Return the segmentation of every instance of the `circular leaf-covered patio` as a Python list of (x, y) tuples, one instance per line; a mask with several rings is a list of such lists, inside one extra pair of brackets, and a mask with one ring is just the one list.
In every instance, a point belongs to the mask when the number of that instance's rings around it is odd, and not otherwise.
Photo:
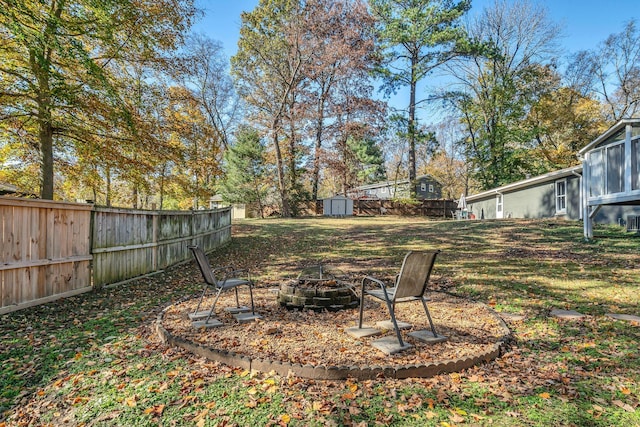
[[(388, 355), (370, 345), (381, 336), (353, 338), (344, 331), (357, 325), (358, 309), (346, 309), (337, 311), (293, 310), (283, 307), (277, 300), (278, 289), (254, 288), (255, 311), (262, 318), (248, 322), (240, 322), (224, 307), (236, 307), (234, 292), (223, 293), (217, 304), (214, 316), (223, 324), (217, 327), (196, 327), (187, 315), (196, 308), (197, 298), (190, 299), (166, 307), (157, 318), (156, 329), (161, 338), (170, 344), (181, 347), (206, 358), (241, 368), (316, 379), (341, 379), (350, 377), (368, 379), (384, 376), (394, 378), (429, 377), (442, 373), (459, 371), (480, 363), (497, 358), (509, 336), (509, 330), (497, 314), (486, 305), (439, 292), (432, 293), (429, 307), (439, 334), (447, 336), (446, 342), (425, 343), (411, 337), (409, 333), (429, 328), (428, 321), (419, 303), (401, 304), (395, 309), (398, 319), (411, 325), (401, 333), (412, 347), (399, 353)], [(365, 323), (373, 326), (388, 319), (388, 313), (383, 305), (375, 301), (365, 300)], [(382, 336), (395, 336), (394, 331), (381, 327), (380, 331)], [(204, 307), (211, 306), (213, 298), (204, 300)]]

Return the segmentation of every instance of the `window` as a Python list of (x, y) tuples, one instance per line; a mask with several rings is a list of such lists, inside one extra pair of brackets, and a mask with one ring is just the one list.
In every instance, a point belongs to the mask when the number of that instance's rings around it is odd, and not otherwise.
[(567, 183), (566, 179), (562, 180), (556, 181), (555, 185), (556, 207), (556, 214), (566, 214), (566, 197)]
[(497, 194), (496, 197), (496, 219), (500, 219), (504, 217), (503, 208), (503, 195), (501, 194)]
[(420, 191), (422, 192), (426, 192), (427, 188), (426, 183), (421, 183), (420, 186)]
[(432, 193), (434, 192), (434, 187), (431, 183), (429, 186), (429, 192)]

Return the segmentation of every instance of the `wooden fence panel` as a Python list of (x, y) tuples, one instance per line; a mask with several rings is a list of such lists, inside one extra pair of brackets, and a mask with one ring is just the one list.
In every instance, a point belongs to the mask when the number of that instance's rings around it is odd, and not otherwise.
[(434, 218), (451, 218), (451, 211), (455, 211), (457, 207), (456, 201), (444, 199), (431, 199), (419, 201), (415, 203), (405, 203), (397, 201), (380, 199), (373, 200), (371, 199), (359, 199), (354, 201), (354, 214), (359, 215), (386, 215), (419, 216), (424, 216)]
[(94, 275), (94, 285), (98, 287), (123, 281), (159, 270), (189, 259), (190, 253), (187, 249), (188, 244), (199, 244), (206, 252), (227, 242), (231, 237), (231, 208), (202, 211), (145, 211), (121, 209), (96, 208), (94, 214), (93, 239)]
[(6, 313), (90, 290), (96, 286), (119, 282), (163, 269), (169, 266), (189, 259), (190, 255), (186, 245), (197, 244), (209, 251), (227, 242), (231, 237), (231, 208), (207, 211), (171, 212), (104, 208), (91, 205), (4, 197), (0, 197), (0, 314)]
[(8, 197), (0, 197), (0, 240), (2, 244), (0, 251), (0, 314), (6, 313), (59, 298), (91, 290), (91, 264), (90, 241), (91, 205), (14, 198)]

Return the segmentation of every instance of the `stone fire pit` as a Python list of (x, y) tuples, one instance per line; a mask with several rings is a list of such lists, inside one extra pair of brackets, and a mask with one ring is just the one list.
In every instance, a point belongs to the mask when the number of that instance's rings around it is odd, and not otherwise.
[(333, 270), (322, 266), (318, 266), (313, 268), (304, 270), (297, 278), (280, 286), (278, 294), (278, 302), (289, 309), (332, 310), (339, 310), (358, 307), (359, 299), (352, 284), (344, 281), (339, 271)]

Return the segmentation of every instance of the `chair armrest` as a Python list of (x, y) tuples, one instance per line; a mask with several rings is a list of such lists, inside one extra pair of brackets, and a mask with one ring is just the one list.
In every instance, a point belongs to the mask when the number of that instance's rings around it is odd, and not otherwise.
[(372, 282), (378, 284), (381, 288), (385, 288), (387, 285), (383, 282), (382, 281), (371, 276), (365, 276), (362, 280), (363, 290), (367, 281)]
[(389, 301), (389, 296), (387, 292), (387, 285), (383, 282), (382, 281), (371, 276), (365, 276), (362, 280), (362, 284), (361, 295), (365, 295), (365, 287), (367, 282), (375, 283), (375, 284), (379, 285), (381, 290), (382, 290), (386, 300)]
[(253, 283), (251, 277), (251, 273), (249, 269), (233, 269), (232, 274), (236, 278), (241, 275), (246, 275), (248, 281), (252, 283)]

